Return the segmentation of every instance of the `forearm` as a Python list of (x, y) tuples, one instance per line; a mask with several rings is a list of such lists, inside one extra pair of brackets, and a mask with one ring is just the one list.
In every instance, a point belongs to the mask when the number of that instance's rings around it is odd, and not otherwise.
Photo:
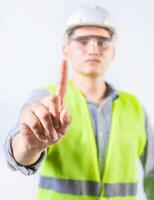
[[(16, 149), (12, 149), (12, 141), (14, 140), (15, 136), (19, 131), (19, 119), (16, 124), (13, 128), (8, 134), (7, 138), (6, 138), (4, 147), (7, 163), (9, 167), (13, 170), (18, 170), (25, 175), (31, 175), (36, 173), (40, 166), (46, 154), (46, 148), (42, 153), (38, 160), (37, 160), (35, 164), (27, 166), (24, 166), (20, 164), (16, 161), (17, 157), (15, 160), (13, 153), (13, 150), (16, 151), (14, 150)], [(47, 90), (42, 88), (42, 89), (35, 90), (29, 97), (22, 107), (21, 109), (21, 113), (22, 113), (24, 109), (33, 103), (40, 100), (42, 98), (46, 96), (50, 95), (50, 94)], [(20, 147), (18, 150), (19, 151), (21, 151)], [(17, 144), (20, 145), (21, 147), (21, 144)]]
[(26, 145), (22, 136), (19, 132), (13, 139), (12, 144), (12, 150), (14, 158), (16, 161), (16, 162), (20, 164), (20, 165), (27, 166), (31, 165), (37, 162), (39, 159), (41, 155), (44, 150), (45, 149), (32, 149), (29, 145), (29, 147)]

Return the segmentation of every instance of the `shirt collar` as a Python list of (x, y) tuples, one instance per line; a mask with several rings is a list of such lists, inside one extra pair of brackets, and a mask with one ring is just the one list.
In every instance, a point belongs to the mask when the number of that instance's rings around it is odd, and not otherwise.
[[(107, 100), (112, 100), (112, 101), (119, 97), (119, 93), (118, 90), (115, 89), (112, 84), (105, 82), (108, 88), (108, 92), (106, 98), (105, 97), (105, 102), (109, 101)], [(92, 104), (94, 104), (87, 96), (86, 101), (87, 99), (87, 103)]]
[(105, 98), (111, 98), (111, 100), (114, 100), (119, 97), (119, 93), (118, 90), (115, 89), (112, 84), (106, 82), (106, 83), (108, 87), (108, 92), (109, 90), (107, 97)]

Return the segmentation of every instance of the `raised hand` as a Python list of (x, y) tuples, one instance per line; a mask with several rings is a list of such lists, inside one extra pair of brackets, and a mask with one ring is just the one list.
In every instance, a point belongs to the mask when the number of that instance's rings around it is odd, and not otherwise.
[(22, 114), (20, 122), (20, 133), (24, 139), (25, 144), (26, 144), (29, 149), (39, 149), (39, 150), (47, 148), (48, 146), (57, 142), (64, 136), (69, 125), (71, 121), (71, 117), (67, 110), (64, 106), (64, 98), (67, 88), (67, 83), (68, 65), (66, 60), (64, 60), (61, 67), (60, 76), (55, 95), (46, 97), (26, 108)]

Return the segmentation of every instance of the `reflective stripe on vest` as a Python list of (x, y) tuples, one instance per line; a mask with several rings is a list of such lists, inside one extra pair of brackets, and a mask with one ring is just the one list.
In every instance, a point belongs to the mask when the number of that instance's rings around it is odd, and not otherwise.
[(115, 183), (117, 184), (105, 184), (105, 195), (103, 196), (108, 197), (124, 196), (130, 196), (134, 195), (133, 196), (137, 195), (137, 183), (117, 183), (119, 184)]
[[(58, 179), (49, 177), (45, 177), (41, 176), (40, 179), (39, 187), (42, 188), (56, 191), (57, 192), (70, 194), (79, 195), (99, 196), (100, 196), (101, 187), (101, 183), (100, 182), (90, 181), (84, 181), (70, 180)], [(126, 196), (133, 196), (137, 194), (137, 183), (117, 183), (113, 184), (105, 184), (105, 197), (109, 197)]]

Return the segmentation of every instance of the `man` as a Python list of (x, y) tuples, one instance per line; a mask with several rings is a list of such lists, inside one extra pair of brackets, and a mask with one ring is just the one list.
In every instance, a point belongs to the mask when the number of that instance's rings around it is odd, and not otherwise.
[[(104, 75), (108, 67), (114, 58), (115, 52), (115, 48), (116, 28), (111, 24), (109, 13), (105, 10), (99, 7), (84, 7), (71, 15), (65, 28), (63, 53), (65, 58), (62, 63), (60, 77), (58, 85), (48, 85), (45, 89), (36, 90), (25, 105), (17, 126), (10, 134), (6, 147), (6, 153), (8, 157), (8, 162), (13, 168), (18, 170), (27, 175), (35, 173), (41, 164), (40, 175), (40, 181), (37, 196), (38, 200), (47, 200), (51, 199), (58, 200), (63, 200), (81, 199), (88, 200), (93, 199), (128, 200), (132, 200), (136, 199), (138, 178), (138, 162), (142, 163), (145, 173), (145, 190), (149, 200), (154, 199), (154, 194), (153, 190), (154, 182), (154, 150), (153, 146), (154, 142), (154, 134), (151, 129), (146, 115), (140, 103), (135, 96), (125, 92), (117, 91), (111, 86), (104, 81)], [(73, 68), (73, 77), (72, 81), (67, 81), (67, 71), (68, 65), (67, 60), (71, 61)]]

